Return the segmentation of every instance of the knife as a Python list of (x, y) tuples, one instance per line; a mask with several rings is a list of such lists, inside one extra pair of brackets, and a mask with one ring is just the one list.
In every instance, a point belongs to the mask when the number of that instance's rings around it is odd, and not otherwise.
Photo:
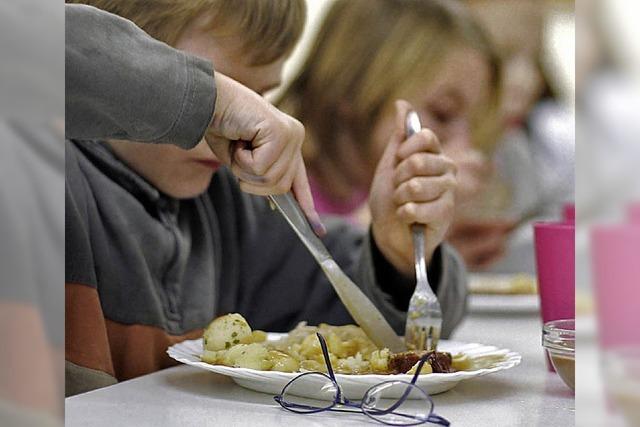
[(291, 192), (285, 194), (267, 196), (272, 203), (284, 217), (318, 263), (339, 297), (352, 317), (374, 343), (380, 348), (386, 348), (395, 353), (405, 351), (406, 347), (404, 341), (397, 335), (377, 308), (352, 280), (345, 274), (332, 257), (322, 242), (312, 230), (305, 216)]

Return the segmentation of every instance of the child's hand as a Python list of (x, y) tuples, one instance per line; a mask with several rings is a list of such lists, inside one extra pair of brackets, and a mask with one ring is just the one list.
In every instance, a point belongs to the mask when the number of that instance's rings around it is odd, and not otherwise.
[(239, 180), (241, 189), (252, 194), (263, 195), (281, 194), (292, 190), (315, 231), (321, 234), (323, 228), (313, 203), (306, 172), (302, 158), (301, 149), (305, 133), (304, 128), (300, 122), (280, 111), (262, 97), (229, 77), (216, 72), (216, 82), (217, 96), (214, 116), (206, 137), (207, 142), (218, 158), (224, 163), (230, 165), (232, 171)]
[(411, 107), (407, 102), (397, 101), (396, 129), (378, 165), (371, 188), (370, 205), (372, 216), (372, 232), (377, 245), (385, 257), (400, 271), (408, 275), (413, 274), (414, 268), (413, 244), (409, 225), (416, 223), (425, 224), (425, 251), (428, 263), (436, 248), (443, 240), (454, 215), (455, 193), (457, 184), (455, 163), (442, 153), (441, 146), (436, 136), (430, 131), (425, 129), (407, 139), (405, 135), (405, 118)]

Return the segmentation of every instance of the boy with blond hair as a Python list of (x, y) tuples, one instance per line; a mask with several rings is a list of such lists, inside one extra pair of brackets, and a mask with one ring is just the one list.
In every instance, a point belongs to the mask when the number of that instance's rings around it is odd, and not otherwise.
[[(267, 190), (240, 168), (234, 171), (240, 183), (222, 163), (229, 163), (228, 152), (212, 152), (205, 140), (188, 151), (177, 145), (111, 140), (69, 140), (66, 149), (66, 350), (68, 395), (172, 366), (164, 350), (174, 342), (199, 336), (212, 317), (229, 312), (241, 312), (253, 327), (271, 331), (286, 331), (299, 322), (345, 324), (353, 321), (316, 264), (283, 219), (269, 208), (265, 198), (243, 193), (241, 189), (257, 194)], [(403, 330), (408, 302), (414, 286), (410, 223), (425, 223), (430, 278), (444, 308), (443, 335), (448, 335), (462, 317), (466, 292), (462, 266), (453, 252), (441, 244), (452, 215), (455, 184), (455, 169), (433, 134), (425, 130), (405, 140), (403, 124), (409, 105), (399, 102), (395, 134), (379, 164), (371, 191), (372, 228), (365, 236), (341, 223), (331, 223), (324, 239), (328, 249), (399, 333)], [(301, 33), (306, 9), (303, 0), (276, 0), (268, 2), (245, 0), (218, 0), (154, 2), (123, 0), (93, 0), (85, 2), (130, 19), (151, 35), (177, 48), (210, 60), (219, 74), (226, 74), (260, 94), (279, 84), (282, 65)], [(411, 179), (430, 189), (428, 198), (417, 197), (404, 183)], [(247, 163), (251, 150), (230, 153), (238, 164)], [(129, 39), (141, 37), (134, 25), (120, 29)], [(290, 163), (297, 153), (287, 151), (273, 164)], [(123, 34), (112, 32), (108, 35), (115, 44)], [(227, 142), (219, 135), (209, 135), (223, 145)], [(81, 26), (73, 31), (100, 31)], [(151, 108), (143, 103), (135, 108)]]

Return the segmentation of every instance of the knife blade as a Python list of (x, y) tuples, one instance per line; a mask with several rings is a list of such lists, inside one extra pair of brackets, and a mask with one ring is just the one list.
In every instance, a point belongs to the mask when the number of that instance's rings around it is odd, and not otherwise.
[(388, 348), (393, 352), (400, 352), (406, 350), (405, 341), (398, 336), (377, 308), (361, 290), (342, 270), (330, 254), (322, 242), (313, 231), (292, 193), (287, 194), (267, 196), (283, 216), (318, 263), (340, 299), (355, 321), (379, 348)]

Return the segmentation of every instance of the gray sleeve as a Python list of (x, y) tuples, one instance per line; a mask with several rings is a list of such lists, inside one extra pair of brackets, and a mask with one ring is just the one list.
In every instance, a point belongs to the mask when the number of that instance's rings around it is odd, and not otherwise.
[(202, 138), (212, 119), (216, 97), (213, 64), (203, 59), (188, 55), (153, 39), (130, 21), (92, 7), (83, 5), (65, 5), (66, 33), (65, 59), (66, 107), (66, 137), (74, 139), (95, 139), (112, 138), (142, 141), (171, 143), (186, 149), (194, 147)]

